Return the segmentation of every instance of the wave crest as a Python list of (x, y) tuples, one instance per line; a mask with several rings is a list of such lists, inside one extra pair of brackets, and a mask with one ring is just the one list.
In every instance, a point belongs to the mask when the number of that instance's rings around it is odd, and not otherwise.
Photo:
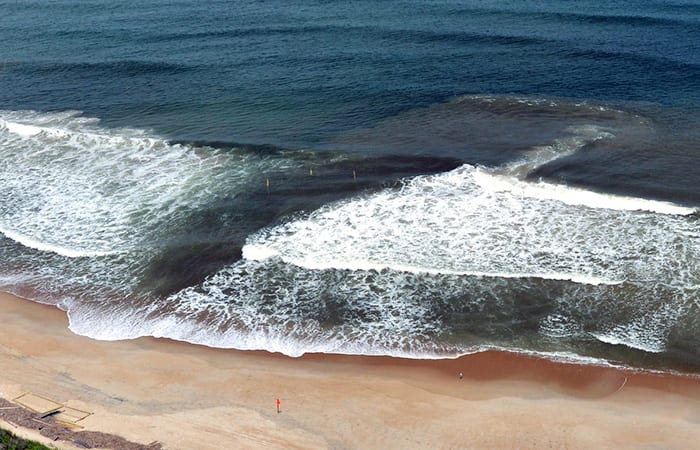
[(700, 259), (700, 244), (686, 238), (694, 233), (691, 219), (684, 216), (695, 211), (680, 206), (647, 200), (604, 195), (545, 183), (530, 183), (494, 173), (487, 169), (465, 165), (448, 173), (406, 180), (401, 187), (325, 206), (304, 218), (264, 230), (250, 237), (243, 249), (244, 258), (260, 260), (276, 256), (291, 264), (310, 269), (381, 270), (387, 268), (400, 271), (502, 277), (539, 277), (593, 284), (617, 284), (623, 281), (646, 282), (678, 282), (690, 286), (698, 285), (697, 275), (692, 274)]

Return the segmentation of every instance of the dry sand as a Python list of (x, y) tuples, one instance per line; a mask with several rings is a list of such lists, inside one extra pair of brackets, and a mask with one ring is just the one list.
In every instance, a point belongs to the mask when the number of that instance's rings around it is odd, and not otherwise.
[[(84, 429), (116, 434), (137, 443), (161, 442), (164, 449), (286, 448), (651, 448), (696, 448), (700, 439), (700, 379), (687, 377), (635, 373), (606, 368), (554, 363), (540, 359), (498, 352), (487, 352), (454, 360), (418, 361), (387, 358), (314, 355), (293, 359), (261, 352), (243, 352), (215, 349), (152, 338), (115, 342), (96, 341), (71, 334), (63, 311), (0, 293), (0, 396), (11, 400), (27, 391), (92, 414), (79, 422)], [(58, 448), (73, 448), (68, 443), (57, 441)], [(276, 398), (281, 399), (281, 414), (276, 412)]]

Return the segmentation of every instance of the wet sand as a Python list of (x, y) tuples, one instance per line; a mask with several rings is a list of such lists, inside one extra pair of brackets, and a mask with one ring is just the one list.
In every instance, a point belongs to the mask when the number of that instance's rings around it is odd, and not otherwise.
[[(0, 396), (11, 400), (27, 391), (93, 414), (78, 422), (86, 430), (116, 434), (136, 443), (148, 444), (158, 440), (165, 449), (290, 448), (625, 448), (653, 447), (685, 449), (695, 447), (700, 437), (700, 378), (635, 372), (603, 367), (557, 363), (532, 357), (501, 352), (487, 352), (451, 360), (423, 360), (314, 354), (295, 359), (263, 352), (243, 352), (210, 348), (161, 339), (147, 338), (114, 342), (97, 341), (72, 334), (68, 329), (66, 314), (54, 308), (0, 293)], [(276, 412), (276, 398), (281, 400), (281, 413)], [(57, 440), (58, 447), (74, 448)]]

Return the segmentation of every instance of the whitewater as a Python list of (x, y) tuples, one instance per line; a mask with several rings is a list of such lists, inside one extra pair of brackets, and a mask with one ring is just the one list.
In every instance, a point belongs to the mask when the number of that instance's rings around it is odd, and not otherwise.
[[(31, 298), (66, 309), (74, 332), (105, 341), (155, 335), (222, 348), (261, 349), (296, 356), (309, 352), (391, 355), (418, 358), (448, 357), (493, 348), (549, 355), (634, 365), (636, 351), (662, 355), (695, 334), (700, 267), (700, 236), (697, 206), (598, 190), (540, 177), (541, 170), (652, 126), (623, 111), (550, 101), (542, 114), (542, 102), (465, 96), (430, 111), (441, 118), (445, 109), (490, 107), (501, 110), (504, 102), (520, 115), (559, 121), (559, 137), (523, 149), (498, 165), (435, 160), (445, 168), (421, 175), (423, 160), (400, 156), (373, 160), (354, 152), (169, 142), (146, 130), (108, 127), (77, 112), (0, 111), (0, 141), (3, 202), (0, 212), (1, 253), (11, 261), (0, 278), (3, 289), (19, 293), (31, 288)], [(395, 167), (370, 179), (365, 173), (380, 162)], [(571, 122), (570, 111), (577, 110), (579, 118)]]

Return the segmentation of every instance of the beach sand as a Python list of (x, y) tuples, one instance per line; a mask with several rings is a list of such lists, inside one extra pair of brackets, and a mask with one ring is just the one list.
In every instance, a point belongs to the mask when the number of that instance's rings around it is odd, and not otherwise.
[[(632, 448), (696, 448), (700, 439), (700, 378), (632, 372), (609, 368), (556, 363), (537, 358), (500, 352), (487, 352), (451, 360), (409, 360), (380, 357), (317, 355), (293, 358), (265, 353), (216, 349), (153, 338), (113, 342), (96, 341), (72, 334), (68, 329), (66, 314), (55, 308), (0, 293), (0, 397), (11, 400), (25, 393), (40, 395), (67, 406), (92, 413), (77, 423), (85, 429), (115, 434), (142, 445), (158, 441), (166, 449), (295, 448)], [(67, 442), (57, 441), (58, 448), (74, 448)], [(276, 412), (276, 398), (281, 400), (281, 413)]]

